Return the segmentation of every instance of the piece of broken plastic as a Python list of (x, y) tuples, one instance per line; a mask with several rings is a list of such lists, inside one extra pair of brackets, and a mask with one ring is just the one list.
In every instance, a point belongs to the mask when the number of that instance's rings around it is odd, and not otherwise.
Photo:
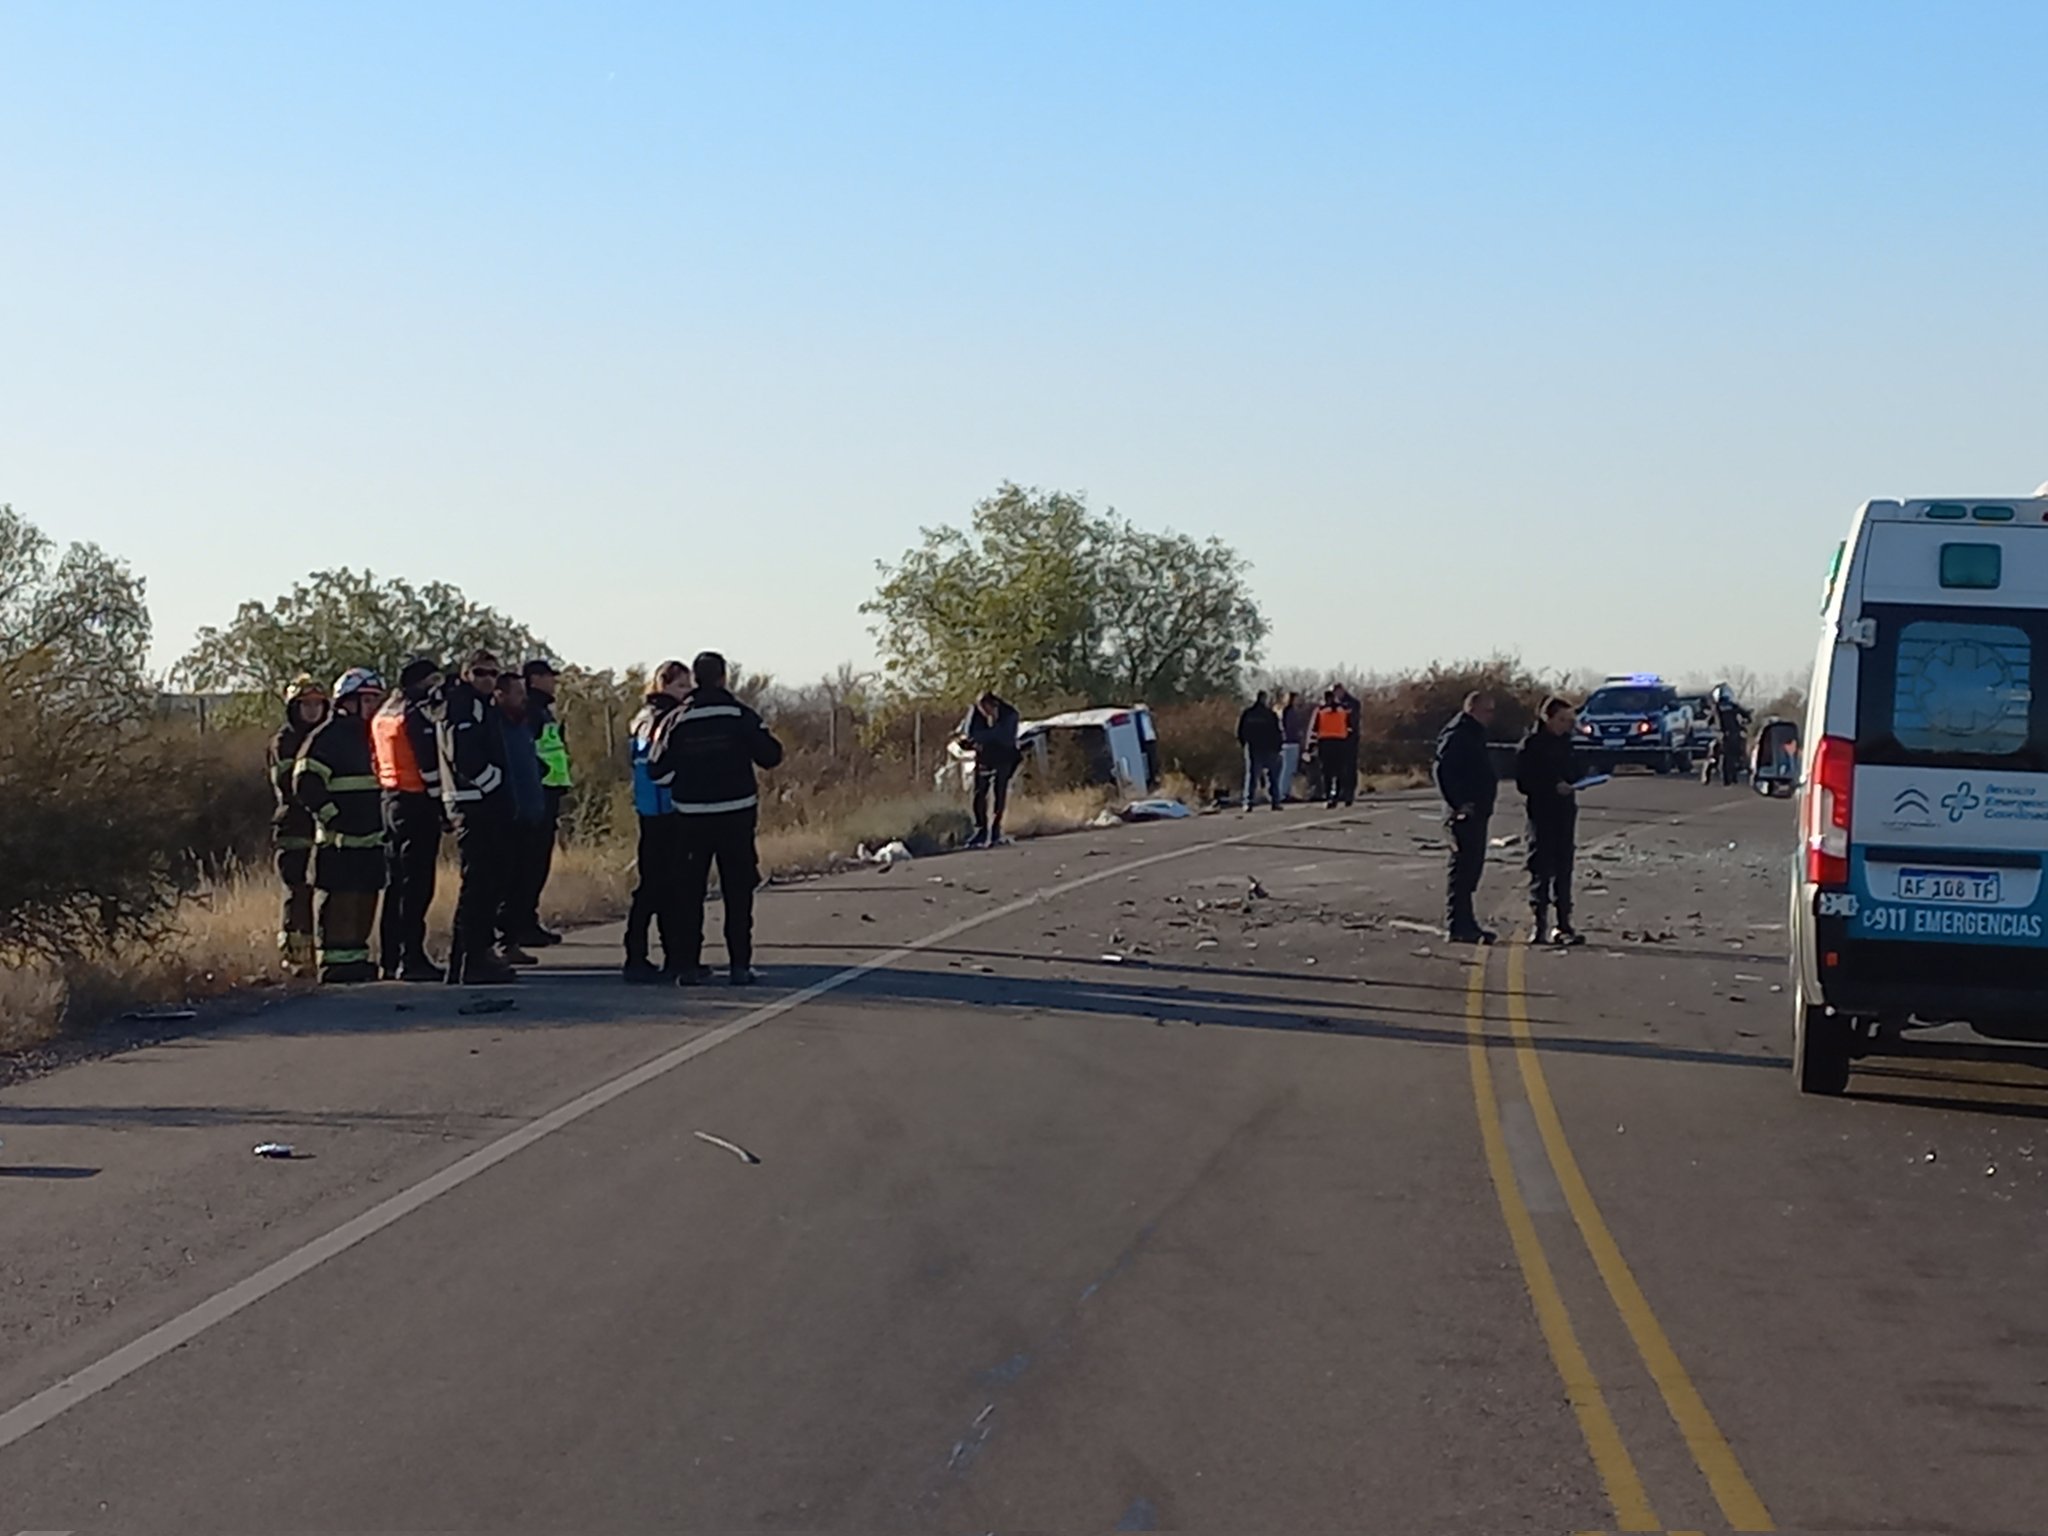
[(1194, 814), (1186, 805), (1177, 799), (1163, 798), (1155, 798), (1134, 801), (1125, 806), (1119, 814), (1125, 822), (1187, 818)]
[(289, 1160), (295, 1157), (295, 1149), (289, 1144), (278, 1142), (265, 1142), (254, 1147), (253, 1152), (256, 1157), (277, 1160)]

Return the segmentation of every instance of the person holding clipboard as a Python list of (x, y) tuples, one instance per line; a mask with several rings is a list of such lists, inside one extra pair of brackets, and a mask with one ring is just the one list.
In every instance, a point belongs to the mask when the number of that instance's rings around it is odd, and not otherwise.
[[(1573, 744), (1577, 709), (1568, 699), (1554, 695), (1544, 700), (1537, 720), (1518, 750), (1515, 781), (1527, 804), (1527, 865), (1533, 921), (1531, 943), (1573, 947), (1585, 942), (1571, 925), (1577, 790), (1595, 781), (1583, 777)], [(1554, 910), (1555, 926), (1549, 920)]]

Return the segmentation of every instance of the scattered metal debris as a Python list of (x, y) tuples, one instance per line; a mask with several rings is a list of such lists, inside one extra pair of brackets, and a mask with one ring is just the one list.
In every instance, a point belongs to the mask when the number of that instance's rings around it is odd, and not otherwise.
[(746, 1165), (760, 1165), (761, 1159), (746, 1149), (725, 1139), (700, 1130), (692, 1133), (697, 1139), (729, 1152)]

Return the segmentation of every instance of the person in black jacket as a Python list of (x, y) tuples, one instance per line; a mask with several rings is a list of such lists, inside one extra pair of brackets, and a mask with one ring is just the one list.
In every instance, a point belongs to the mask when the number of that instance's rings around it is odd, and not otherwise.
[(504, 727), (494, 701), (500, 668), (495, 655), (480, 649), (470, 657), (461, 676), (443, 686), (437, 720), (437, 742), (443, 802), (455, 831), (460, 882), (446, 981), (452, 984), (505, 983), (518, 980), (518, 973), (494, 955), (495, 919), (510, 881), (515, 825), (511, 789), (507, 782)]
[(308, 737), (294, 764), (293, 796), (315, 822), (312, 879), (320, 895), (317, 923), (320, 980), (324, 983), (354, 983), (375, 980), (378, 974), (371, 960), (370, 939), (385, 878), (385, 841), (380, 786), (374, 768), (369, 721), (385, 698), (383, 679), (367, 669), (355, 668), (342, 675), (333, 689), (333, 714)]
[(1242, 810), (1247, 813), (1253, 811), (1261, 783), (1265, 784), (1273, 810), (1282, 809), (1284, 799), (1281, 766), (1284, 737), (1281, 719), (1272, 707), (1266, 691), (1259, 691), (1252, 705), (1241, 713), (1237, 728), (1237, 739), (1245, 753), (1245, 765)]
[(285, 721), (268, 748), (268, 773), (276, 802), (272, 823), (272, 841), (276, 872), (283, 889), (278, 943), (287, 975), (311, 974), (315, 966), (314, 893), (309, 872), (315, 825), (310, 814), (297, 801), (292, 790), (296, 760), (306, 740), (327, 717), (330, 703), (326, 686), (303, 674), (287, 692)]
[[(1519, 748), (1516, 763), (1516, 783), (1527, 804), (1527, 865), (1533, 921), (1532, 944), (1575, 945), (1584, 942), (1571, 925), (1577, 782), (1583, 776), (1572, 744), (1577, 712), (1569, 700), (1554, 695), (1543, 702), (1538, 719)], [(1550, 927), (1550, 913), (1554, 908), (1556, 927)]]
[(1462, 710), (1445, 726), (1436, 741), (1433, 776), (1446, 807), (1446, 824), (1452, 840), (1447, 869), (1447, 929), (1450, 942), (1491, 944), (1496, 935), (1479, 925), (1473, 903), (1484, 866), (1489, 821), (1496, 801), (1497, 778), (1488, 749), (1487, 730), (1496, 712), (1493, 698), (1477, 690), (1466, 697)]
[(984, 692), (964, 717), (957, 739), (974, 752), (976, 765), (973, 789), (973, 813), (977, 829), (967, 843), (968, 848), (992, 847), (1001, 842), (1010, 781), (1022, 762), (1018, 740), (1021, 718), (1016, 708), (991, 691)]
[(433, 703), (443, 681), (438, 663), (431, 657), (415, 656), (400, 670), (398, 690), (371, 721), (372, 746), (382, 793), (383, 822), (386, 835), (387, 878), (380, 924), (379, 965), (384, 979), (439, 983), (445, 975), (429, 958), (425, 944), (427, 920), (434, 898), (444, 819)]
[(668, 789), (679, 824), (680, 869), (674, 894), (680, 953), (674, 957), (678, 985), (700, 985), (711, 973), (701, 963), (705, 901), (712, 867), (716, 866), (724, 908), (724, 932), (730, 981), (735, 985), (753, 985), (753, 898), (760, 879), (757, 848), (758, 799), (757, 768), (772, 769), (782, 762), (783, 748), (758, 715), (728, 692), (729, 668), (723, 655), (704, 651), (690, 665), (695, 687), (685, 704), (664, 714), (656, 727), (647, 764), (652, 782)]

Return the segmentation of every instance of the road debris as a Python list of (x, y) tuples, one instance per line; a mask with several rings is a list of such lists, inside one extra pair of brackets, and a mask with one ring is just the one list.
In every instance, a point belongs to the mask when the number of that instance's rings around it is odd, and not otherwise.
[(1126, 957), (1122, 954), (1115, 952), (1104, 952), (1100, 958), (1104, 963), (1115, 964), (1123, 964)]
[(1151, 798), (1128, 803), (1117, 815), (1123, 822), (1138, 822), (1187, 818), (1195, 813), (1178, 799), (1162, 798)]
[(292, 1145), (280, 1142), (266, 1142), (253, 1147), (253, 1154), (260, 1158), (275, 1160), (293, 1160), (297, 1155)]
[(1196, 943), (1195, 948), (1199, 950), (1212, 950), (1220, 947), (1219, 941), (1213, 938), (1203, 938)]
[(694, 1136), (701, 1141), (729, 1152), (746, 1165), (760, 1165), (761, 1159), (746, 1149), (726, 1139), (699, 1130), (692, 1132)]
[(1387, 921), (1386, 926), (1398, 931), (1428, 935), (1433, 937), (1438, 930), (1437, 925), (1407, 918), (1392, 918)]
[(1268, 891), (1256, 877), (1248, 877), (1247, 884), (1247, 899), (1254, 900), (1266, 899), (1270, 896)]
[(1520, 844), (1522, 840), (1522, 834), (1516, 833), (1489, 838), (1488, 847), (1496, 849), (1505, 849), (1514, 847)]
[(174, 1009), (142, 1009), (126, 1012), (121, 1017), (126, 1021), (153, 1023), (182, 1022), (198, 1018), (196, 1010), (178, 1008)]
[(878, 920), (872, 914), (864, 912), (860, 914), (860, 921), (868, 923), (874, 923)]
[(474, 999), (461, 1005), (456, 1012), (461, 1015), (472, 1016), (498, 1014), (513, 1011), (517, 1006), (516, 1000), (510, 997), (501, 996)]
[(874, 864), (881, 872), (886, 872), (898, 864), (911, 862), (914, 856), (908, 846), (901, 839), (890, 842), (871, 852), (864, 843), (857, 847), (856, 858), (861, 862)]

